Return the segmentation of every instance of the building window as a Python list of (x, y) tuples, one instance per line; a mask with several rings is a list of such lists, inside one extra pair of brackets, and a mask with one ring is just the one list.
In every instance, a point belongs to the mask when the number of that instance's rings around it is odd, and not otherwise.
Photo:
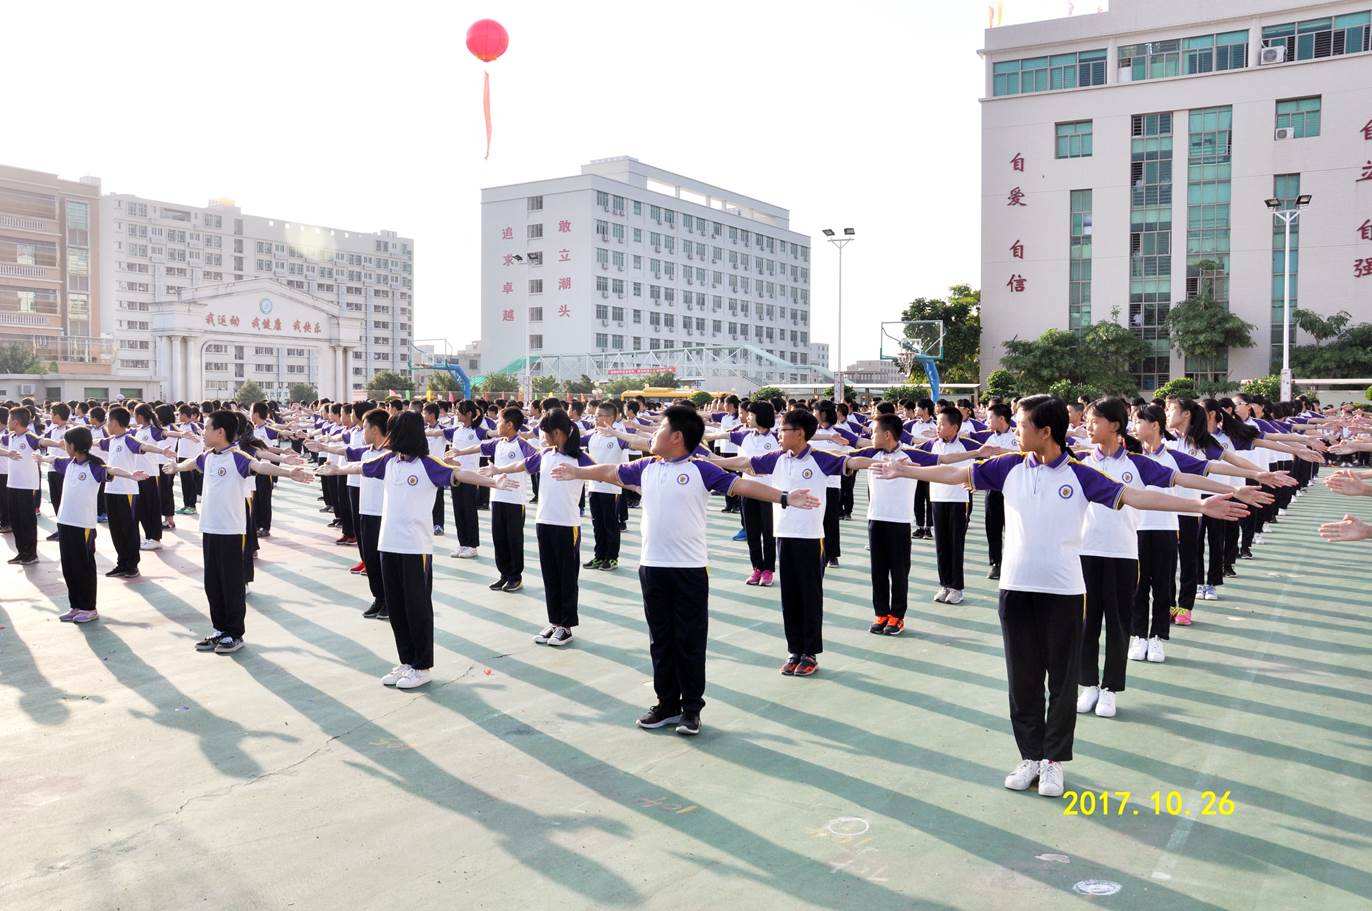
[(1283, 46), (1286, 50), (1285, 61), (1316, 59), (1366, 51), (1369, 47), (1369, 29), (1372, 25), (1372, 12), (1363, 12), (1265, 27), (1262, 34), (1263, 47)]
[(535, 212), (542, 211), (543, 207), (543, 198), (540, 194), (539, 196), (532, 196), (527, 198), (527, 212)]
[(1092, 229), (1092, 189), (1070, 191), (1069, 251), (1069, 329), (1082, 332), (1091, 325)]
[(1130, 71), (1129, 81), (1136, 81), (1180, 75), (1180, 39), (1171, 39), (1138, 44), (1121, 46), (1118, 50), (1118, 63), (1120, 71)]
[(1320, 135), (1321, 101), (1320, 95), (1301, 98), (1281, 100), (1276, 101), (1276, 120), (1275, 125), (1277, 129), (1287, 128), (1292, 130), (1293, 139), (1312, 137)]
[(543, 227), (542, 223), (536, 223), (527, 225), (527, 239), (541, 239), (543, 236)]
[[(1208, 297), (1227, 308), (1230, 253), (1230, 204), (1232, 156), (1232, 108), (1226, 106), (1189, 111), (1189, 130), (1187, 209), (1186, 297)], [(1210, 362), (1187, 358), (1185, 374), (1200, 381), (1224, 381), (1228, 372), (1227, 352)]]
[(1170, 242), (1172, 225), (1172, 198), (1173, 118), (1170, 112), (1133, 115), (1130, 126), (1131, 156), (1129, 181), (1131, 189), (1130, 232), (1129, 326), (1147, 346), (1145, 356), (1132, 368), (1139, 385), (1144, 390), (1156, 389), (1170, 377), (1170, 343), (1166, 320), (1171, 298)]
[(1079, 52), (993, 63), (993, 96), (1003, 96), (1105, 84), (1106, 49), (1098, 49)]
[(529, 346), (531, 350), (541, 350), (543, 346), (543, 336), (540, 334), (532, 334), (528, 336), (529, 342)]
[[(1286, 227), (1281, 219), (1273, 217), (1271, 304), (1271, 348), (1270, 369), (1274, 374), (1280, 370), (1282, 355), (1282, 341), (1286, 288), (1285, 278), (1286, 259)], [(1298, 304), (1299, 240), (1300, 218), (1292, 219), (1290, 230), (1290, 265), (1291, 269), (1289, 286), (1290, 306), (1293, 314)], [(1296, 199), (1300, 194), (1300, 174), (1274, 175), (1273, 197), (1280, 200), (1282, 209), (1294, 208)], [(1297, 343), (1294, 319), (1290, 330), (1292, 347)]]
[(1092, 120), (1056, 123), (1056, 158), (1091, 157), (1093, 151), (1092, 132)]
[(533, 306), (528, 308), (528, 320), (531, 322), (541, 322), (543, 319), (543, 308), (540, 306)]
[(528, 294), (541, 294), (543, 291), (543, 283), (542, 279), (530, 279), (528, 282)]
[(1182, 40), (1183, 72), (1188, 75), (1245, 68), (1247, 64), (1248, 33), (1245, 29), (1231, 32), (1187, 38)]

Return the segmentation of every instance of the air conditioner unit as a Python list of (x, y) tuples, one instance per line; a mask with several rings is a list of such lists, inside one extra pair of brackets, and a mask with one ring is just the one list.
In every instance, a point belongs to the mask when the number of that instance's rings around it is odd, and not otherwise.
[(1295, 133), (1293, 128), (1287, 127), (1274, 129), (1274, 140), (1285, 140), (1295, 138)]
[(1285, 43), (1277, 45), (1261, 48), (1259, 55), (1259, 65), (1267, 65), (1285, 62), (1287, 49)]

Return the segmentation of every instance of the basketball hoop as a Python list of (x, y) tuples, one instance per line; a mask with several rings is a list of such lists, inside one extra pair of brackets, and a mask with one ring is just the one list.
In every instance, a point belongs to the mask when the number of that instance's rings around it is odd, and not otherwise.
[(901, 371), (903, 376), (908, 379), (911, 374), (914, 365), (917, 359), (917, 354), (911, 350), (905, 350), (894, 356), (894, 360)]

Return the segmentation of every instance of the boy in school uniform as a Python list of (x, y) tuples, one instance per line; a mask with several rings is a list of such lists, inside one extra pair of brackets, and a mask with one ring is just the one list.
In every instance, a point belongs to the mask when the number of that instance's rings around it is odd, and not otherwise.
[(8, 484), (5, 494), (7, 499), (10, 527), (14, 536), (16, 555), (7, 562), (11, 564), (28, 566), (37, 563), (37, 517), (35, 513), (35, 502), (38, 495), (41, 475), (37, 456), (41, 449), (40, 438), (29, 430), (34, 417), (28, 408), (22, 406), (10, 409), (6, 433), (0, 437), (0, 457), (8, 460)]
[[(70, 419), (72, 409), (65, 403), (57, 402), (50, 409), (51, 422), (42, 435), (40, 442), (42, 446), (63, 446), (64, 435), (73, 425)], [(55, 516), (59, 512), (63, 488), (63, 475), (54, 469), (47, 473), (49, 494)], [(59, 540), (59, 531), (55, 529), (45, 540), (54, 541)]]
[[(985, 531), (988, 547), (989, 569), (988, 578), (995, 580), (1000, 578), (1004, 521), (1004, 502), (1002, 492), (992, 489), (986, 495), (984, 518)], [(987, 430), (968, 433), (969, 438), (985, 447), (993, 447), (1006, 453), (1016, 451), (1017, 445), (1014, 431), (1011, 425), (1011, 411), (1008, 405), (998, 403), (988, 406)]]
[[(514, 475), (515, 488), (494, 488), (490, 495), (491, 527), (498, 578), (487, 587), (494, 591), (515, 592), (521, 590), (524, 565), (524, 532), (526, 504), (530, 503), (529, 475)], [(479, 454), (489, 459), (494, 467), (501, 468), (520, 463), (538, 451), (520, 435), (524, 422), (524, 415), (520, 408), (510, 406), (501, 411), (495, 438), (485, 440), (475, 445), (449, 450), (449, 456), (461, 457)]]
[(61, 477), (63, 492), (57, 512), (57, 525), (61, 566), (68, 594), (69, 610), (58, 618), (62, 622), (87, 623), (98, 619), (95, 547), (97, 519), (97, 501), (101, 484), (109, 477), (122, 477), (136, 482), (146, 477), (142, 471), (130, 472), (104, 463), (91, 455), (92, 434), (86, 426), (69, 426), (61, 441), (67, 456), (51, 459), (54, 473)]
[(754, 498), (799, 510), (813, 510), (823, 503), (807, 490), (782, 491), (770, 485), (732, 475), (705, 460), (691, 457), (704, 436), (704, 421), (693, 408), (675, 404), (667, 408), (650, 444), (652, 457), (620, 465), (574, 466), (568, 463), (557, 466), (550, 475), (559, 480), (579, 478), (638, 488), (642, 496), (643, 538), (639, 572), (649, 636), (657, 703), (636, 721), (640, 728), (657, 729), (674, 724), (679, 735), (698, 735), (704, 690), (709, 597), (706, 501), (711, 493)]
[[(460, 483), (450, 488), (458, 545), (451, 555), (460, 559), (476, 559), (479, 554), (479, 526), (477, 512), (480, 507), (480, 495), (489, 495), (489, 488)], [(448, 447), (467, 451), (477, 446), (489, 436), (481, 416), (481, 408), (473, 401), (462, 401), (456, 407), (456, 418), (450, 426), (426, 429), (432, 455), (436, 440), (440, 445), (439, 458)], [(483, 460), (479, 453), (455, 457), (452, 461), (464, 470), (476, 471)]]
[(168, 475), (195, 470), (204, 478), (200, 520), (204, 569), (204, 586), (210, 610), (212, 632), (195, 645), (197, 651), (231, 655), (243, 647), (246, 604), (244, 552), (248, 519), (244, 482), (253, 475), (272, 477), (288, 477), (301, 483), (312, 483), (315, 475), (301, 467), (290, 468), (252, 459), (234, 447), (239, 431), (238, 415), (222, 410), (210, 414), (203, 434), (205, 450), (194, 458), (164, 465), (162, 470)]
[[(777, 505), (773, 516), (781, 578), (781, 598), (788, 657), (780, 669), (784, 676), (809, 677), (818, 671), (817, 655), (822, 651), (823, 578), (825, 566), (823, 511), (793, 510)], [(780, 448), (758, 456), (741, 455), (732, 459), (712, 459), (718, 467), (733, 470), (743, 469), (755, 475), (768, 477), (770, 484), (783, 491), (796, 492), (826, 488), (828, 477), (841, 477), (845, 470), (845, 458), (815, 449), (810, 442), (819, 424), (815, 416), (806, 410), (792, 409), (783, 416), (780, 429)]]
[[(970, 506), (970, 493), (965, 487), (931, 482), (929, 495), (933, 522), (940, 588), (933, 597), (934, 602), (957, 604), (963, 601), (965, 536)], [(926, 441), (917, 448), (936, 455), (950, 455), (949, 461), (969, 460), (978, 457), (980, 446), (959, 435), (962, 424), (962, 413), (956, 408), (949, 406), (940, 410), (936, 438)]]
[[(768, 587), (773, 586), (776, 567), (776, 542), (774, 534), (773, 511), (764, 507), (756, 498), (748, 498), (740, 504), (752, 570), (744, 584)], [(736, 429), (727, 433), (722, 431), (705, 435), (705, 440), (727, 439), (738, 447), (738, 456), (715, 463), (736, 462), (740, 468), (756, 457), (779, 451), (781, 445), (773, 432), (777, 414), (771, 403), (759, 401), (748, 405), (748, 429)], [(764, 474), (754, 479), (769, 484), (771, 480)]]
[[(590, 492), (589, 498), (595, 543), (593, 557), (583, 568), (611, 571), (617, 569), (620, 552), (621, 535), (618, 516), (621, 487), (608, 482), (594, 481), (589, 484)], [(598, 405), (594, 428), (586, 438), (586, 450), (596, 464), (619, 465), (628, 462), (629, 443), (612, 433), (618, 416), (618, 406), (608, 399)]]

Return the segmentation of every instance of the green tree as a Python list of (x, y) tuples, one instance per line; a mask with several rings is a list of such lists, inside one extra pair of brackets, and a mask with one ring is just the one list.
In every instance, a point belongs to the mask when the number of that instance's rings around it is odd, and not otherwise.
[(1353, 318), (1347, 311), (1340, 311), (1330, 316), (1326, 317), (1312, 311), (1298, 307), (1293, 310), (1292, 317), (1296, 327), (1314, 339), (1317, 347), (1332, 338), (1336, 338), (1348, 328)]
[(446, 397), (447, 392), (461, 392), (461, 387), (454, 375), (442, 369), (433, 371), (426, 383), (425, 391)]
[(1273, 401), (1279, 401), (1281, 392), (1281, 379), (1279, 375), (1273, 375), (1245, 380), (1240, 383), (1240, 391), (1246, 394), (1258, 395)]
[(248, 405), (265, 399), (264, 391), (259, 384), (251, 380), (245, 380), (236, 390), (233, 397), (235, 402), (241, 405)]
[(902, 311), (901, 320), (942, 320), (944, 333), (940, 372), (941, 378), (948, 382), (978, 382), (980, 375), (980, 341), (981, 335), (980, 292), (966, 284), (956, 284), (950, 287), (946, 298), (915, 298)]
[(35, 356), (31, 346), (16, 342), (10, 344), (0, 345), (0, 374), (34, 374), (42, 372), (41, 364)]
[(1199, 393), (1194, 379), (1187, 377), (1173, 378), (1153, 392), (1155, 396), (1165, 398), (1171, 396), (1187, 399), (1196, 399)]
[(513, 374), (504, 372), (497, 372), (486, 375), (479, 386), (479, 392), (484, 396), (513, 393), (519, 391), (520, 379)]
[(1007, 370), (1002, 368), (991, 372), (986, 378), (984, 385), (988, 395), (1009, 399), (1019, 397), (1019, 392), (1013, 374)]
[(578, 380), (569, 381), (566, 385), (567, 393), (578, 395), (589, 395), (595, 392), (595, 382), (588, 376), (583, 373)]
[(1002, 368), (1009, 372), (1018, 392), (1025, 395), (1048, 391), (1057, 383), (1065, 381), (1069, 387), (1111, 395), (1133, 395), (1138, 390), (1129, 366), (1143, 358), (1145, 345), (1132, 331), (1116, 322), (1119, 312), (1115, 310), (1111, 319), (1097, 322), (1082, 333), (1059, 329), (1046, 330), (1037, 340), (1011, 339), (1005, 343), (1006, 354), (1002, 359)]
[(558, 391), (559, 385), (559, 381), (555, 376), (547, 375), (539, 375), (533, 377), (531, 381), (532, 393), (535, 398), (544, 398), (552, 396)]
[(624, 377), (617, 377), (600, 385), (601, 392), (608, 398), (618, 398), (625, 391), (642, 389), (644, 385), (641, 381), (634, 378)]
[(756, 390), (750, 397), (753, 401), (764, 399), (769, 399), (775, 397), (785, 397), (783, 392), (779, 387), (772, 385), (767, 385)]
[(413, 382), (404, 375), (394, 371), (383, 370), (375, 373), (367, 383), (366, 390), (370, 397), (376, 399), (387, 397), (393, 391), (402, 396), (407, 395), (413, 388)]
[[(1230, 350), (1253, 347), (1253, 333), (1256, 328), (1214, 300), (1212, 294), (1213, 278), (1208, 286), (1203, 279), (1197, 294), (1171, 306), (1167, 315), (1168, 330), (1172, 346), (1195, 364), (1196, 368), (1187, 372), (1204, 373), (1211, 372), (1207, 366), (1215, 364)], [(1212, 262), (1207, 260), (1198, 264), (1203, 274), (1210, 270), (1203, 268)]]
[(900, 402), (907, 400), (916, 401), (930, 396), (930, 389), (926, 386), (911, 384), (890, 387), (881, 393), (883, 400), (894, 402), (898, 407)]
[(678, 384), (675, 372), (669, 371), (659, 371), (650, 374), (642, 381), (645, 388), (649, 387), (656, 388), (675, 388)]
[(1372, 372), (1372, 323), (1360, 323), (1343, 329), (1333, 340), (1323, 344), (1303, 345), (1293, 348), (1291, 358), (1293, 371), (1299, 375), (1322, 378), (1349, 378), (1367, 376)]
[(319, 396), (315, 385), (307, 382), (297, 382), (290, 384), (288, 391), (288, 401), (296, 403), (309, 403), (317, 400)]
[(701, 390), (691, 394), (690, 399), (698, 408), (708, 406), (715, 398), (707, 391)]

